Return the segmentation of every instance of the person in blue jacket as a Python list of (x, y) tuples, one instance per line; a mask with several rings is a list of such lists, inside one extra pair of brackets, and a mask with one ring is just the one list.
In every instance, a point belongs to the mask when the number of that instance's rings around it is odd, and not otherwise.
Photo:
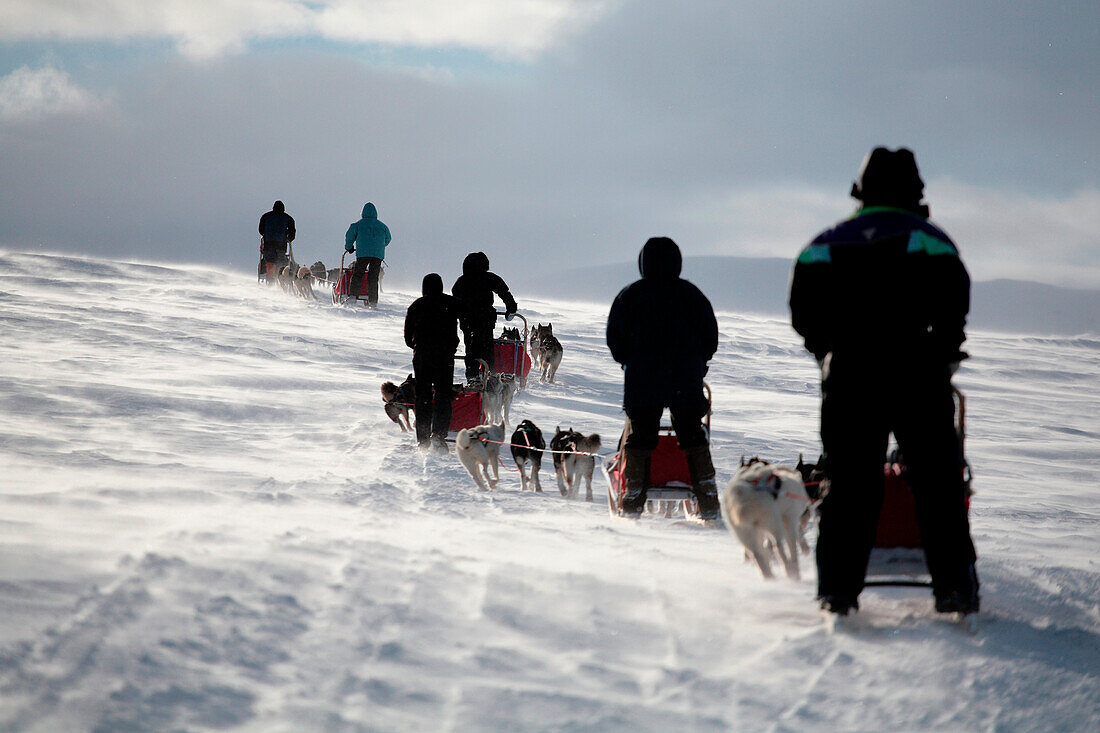
[(356, 299), (360, 294), (363, 273), (367, 272), (368, 286), (368, 307), (377, 306), (379, 278), (386, 247), (391, 241), (390, 229), (378, 219), (377, 209), (373, 203), (368, 202), (363, 207), (361, 219), (351, 225), (346, 234), (345, 249), (349, 252), (355, 251), (357, 257), (352, 273), (349, 295)]
[(905, 460), (938, 612), (967, 614), (979, 611), (979, 583), (975, 568), (976, 555), (969, 528), (960, 441), (955, 426), (951, 377), (966, 353), (961, 350), (969, 307), (970, 279), (952, 239), (931, 222), (915, 158), (911, 150), (877, 147), (866, 157), (850, 194), (862, 203), (854, 216), (817, 235), (800, 253), (793, 269), (789, 301), (793, 325), (822, 371), (820, 430), (831, 488), (822, 501), (816, 552), (819, 602), (824, 610), (841, 616), (857, 610), (884, 495), (883, 469), (889, 434), (893, 432)]

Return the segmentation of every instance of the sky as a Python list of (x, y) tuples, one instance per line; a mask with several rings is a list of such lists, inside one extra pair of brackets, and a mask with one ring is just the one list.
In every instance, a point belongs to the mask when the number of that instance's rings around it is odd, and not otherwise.
[(0, 247), (251, 269), (258, 258), (257, 220), (279, 198), (297, 221), (296, 260), (338, 265), (346, 229), (370, 200), (395, 237), (387, 253), (388, 277), (416, 283), (427, 270), (456, 278), (466, 252), (484, 250), (497, 273), (555, 271), (630, 261), (650, 235), (672, 236), (687, 255), (793, 257), (813, 235), (855, 210), (848, 191), (864, 155), (875, 145), (908, 146), (917, 154), (934, 220), (954, 237), (975, 280), (1010, 278), (1100, 289), (1100, 7), (1094, 2), (838, 3), (627, 0), (161, 0), (0, 0)]

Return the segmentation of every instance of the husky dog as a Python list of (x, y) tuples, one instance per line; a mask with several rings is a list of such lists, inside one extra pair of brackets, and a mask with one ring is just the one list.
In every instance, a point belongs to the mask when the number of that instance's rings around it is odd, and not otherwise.
[(504, 340), (515, 341), (520, 341), (521, 339), (518, 327), (514, 327), (510, 328), (504, 328), (500, 338)]
[(530, 332), (528, 347), (528, 351), (531, 356), (533, 363), (536, 367), (540, 367), (542, 355), (541, 344), (541, 335), (544, 328), (541, 323), (534, 328)]
[(277, 273), (277, 281), (281, 288), (284, 292), (291, 293), (294, 288), (294, 281), (296, 277), (296, 265), (293, 263), (280, 267)]
[(554, 452), (553, 459), (560, 494), (567, 498), (575, 498), (578, 493), (581, 478), (586, 480), (586, 501), (592, 501), (592, 478), (595, 462), (593, 455), (601, 446), (601, 440), (599, 435), (595, 433), (587, 436), (570, 428), (564, 432), (559, 425), (551, 442), (551, 450), (564, 452)]
[(503, 407), (505, 388), (504, 381), (499, 374), (489, 371), (482, 387), (482, 417), (485, 423), (494, 423), (503, 419)]
[(800, 579), (798, 550), (809, 551), (802, 536), (804, 518), (811, 505), (800, 474), (793, 469), (755, 459), (742, 465), (719, 495), (721, 513), (727, 525), (755, 561), (765, 578), (772, 579), (771, 558), (773, 552), (779, 556), (789, 578)]
[[(477, 485), (479, 491), (495, 490), (499, 479), (498, 468), (500, 447), (504, 440), (504, 424), (498, 425), (486, 424), (458, 431), (456, 438), (456, 452), (460, 461)], [(488, 476), (491, 465), (493, 476)]]
[(822, 499), (829, 489), (829, 482), (825, 467), (824, 455), (818, 457), (817, 463), (805, 463), (802, 454), (800, 454), (798, 463), (795, 468), (801, 474), (808, 496), (815, 501)]
[(415, 380), (413, 375), (409, 374), (405, 381), (400, 386), (388, 381), (381, 384), (381, 392), (386, 415), (401, 428), (402, 432), (408, 432), (412, 426), (409, 419), (410, 407), (415, 406)]
[(563, 354), (563, 348), (559, 340), (554, 336), (552, 323), (548, 323), (545, 327), (541, 323), (534, 329), (532, 337), (533, 342), (536, 333), (538, 337), (537, 347), (532, 348), (537, 349), (538, 357), (542, 372), (541, 381), (553, 383), (556, 372), (561, 362)]
[(301, 297), (308, 299), (315, 299), (315, 295), (312, 286), (312, 280), (313, 276), (310, 268), (303, 265), (298, 268), (296, 275), (292, 282), (295, 293)]
[[(543, 452), (546, 446), (541, 430), (531, 420), (523, 420), (517, 427), (511, 437), (511, 452), (521, 477), (521, 490), (526, 491), (530, 484), (535, 492), (542, 492), (539, 476)], [(527, 470), (530, 465), (530, 479)]]

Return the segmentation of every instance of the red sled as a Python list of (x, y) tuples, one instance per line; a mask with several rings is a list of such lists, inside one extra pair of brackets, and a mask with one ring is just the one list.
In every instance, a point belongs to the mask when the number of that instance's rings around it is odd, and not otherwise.
[[(352, 282), (353, 268), (345, 268), (345, 258), (349, 252), (345, 252), (341, 259), (340, 273), (332, 289), (332, 303), (337, 304), (342, 304), (353, 298), (350, 294)], [(365, 270), (360, 281), (359, 295), (353, 299), (360, 301), (368, 301), (368, 276)]]
[(532, 361), (528, 352), (527, 344), (528, 334), (528, 325), (525, 317), (517, 313), (513, 316), (521, 319), (523, 326), (522, 332), (517, 329), (511, 329), (505, 328), (503, 335), (493, 340), (493, 358), (492, 371), (505, 378), (510, 377), (518, 382), (520, 389), (524, 389), (528, 375), (532, 367)]
[[(926, 576), (927, 572), (920, 529), (917, 520), (914, 492), (905, 475), (904, 467), (895, 461), (884, 464), (884, 495), (868, 570), (867, 586), (884, 585), (910, 585), (925, 586), (931, 583), (926, 580), (918, 580), (916, 576)], [(959, 437), (960, 457), (960, 468), (966, 492), (966, 510), (970, 509), (970, 470), (964, 454), (965, 430), (965, 399), (960, 390), (953, 389), (956, 405), (956, 431)]]
[(452, 413), (449, 431), (455, 433), (460, 430), (471, 428), (482, 424), (482, 392), (457, 386), (453, 390), (452, 407)]
[[(692, 486), (686, 455), (680, 447), (671, 425), (664, 424), (659, 428), (657, 448), (651, 453), (647, 494), (647, 507), (652, 511), (664, 510), (664, 517), (672, 517), (673, 502), (688, 502), (684, 505), (686, 514), (697, 513), (696, 499)], [(610, 516), (617, 517), (626, 491), (625, 480), (623, 476), (622, 445), (624, 439), (620, 439), (619, 451), (601, 466), (608, 484), (608, 509)], [(710, 428), (710, 411), (709, 406), (711, 395), (709, 385), (703, 384), (708, 403), (708, 410), (703, 420), (704, 428), (709, 440)]]

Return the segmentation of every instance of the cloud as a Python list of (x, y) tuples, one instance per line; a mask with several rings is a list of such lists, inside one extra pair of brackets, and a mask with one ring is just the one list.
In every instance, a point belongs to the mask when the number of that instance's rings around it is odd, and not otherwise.
[(558, 39), (599, 18), (612, 3), (608, 0), (413, 0), (195, 0), (102, 0), (98, 2), (73, 2), (69, 0), (0, 0), (0, 40), (52, 40), (121, 41), (148, 38), (174, 40), (182, 53), (193, 58), (207, 58), (242, 50), (252, 41), (265, 39), (316, 38), (362, 44), (377, 44), (426, 48), (445, 47), (467, 48), (517, 58), (528, 58), (546, 49)]
[(1100, 224), (1100, 189), (1085, 188), (1063, 197), (1043, 197), (966, 184), (952, 179), (932, 181), (927, 188), (934, 220), (942, 224), (956, 241), (975, 278), (983, 280), (998, 278), (1033, 280), (1071, 287), (1100, 288), (1100, 264), (1096, 259)]
[(100, 108), (102, 103), (92, 94), (73, 83), (67, 73), (51, 67), (32, 69), (25, 66), (0, 79), (0, 121), (16, 121), (40, 119), (49, 116), (88, 112)]

